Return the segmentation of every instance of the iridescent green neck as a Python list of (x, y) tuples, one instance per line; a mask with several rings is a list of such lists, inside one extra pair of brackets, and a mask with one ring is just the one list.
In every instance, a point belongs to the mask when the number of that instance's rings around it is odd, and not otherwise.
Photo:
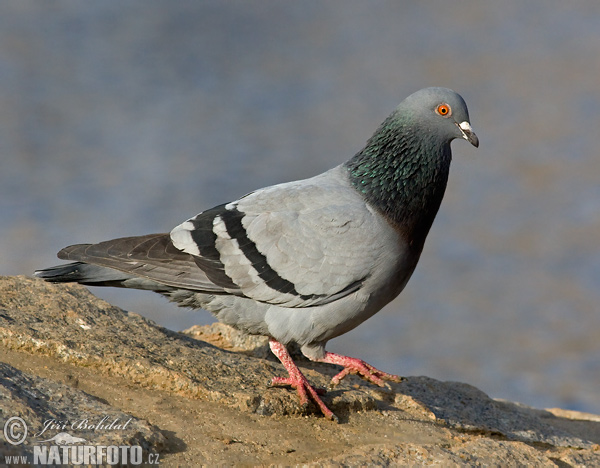
[(435, 138), (427, 129), (413, 127), (408, 116), (403, 118), (397, 112), (389, 116), (366, 144), (364, 148), (345, 164), (352, 185), (363, 195), (368, 203), (382, 213), (392, 224), (409, 238), (422, 245), (440, 206), (446, 187), (451, 158), (450, 143)]

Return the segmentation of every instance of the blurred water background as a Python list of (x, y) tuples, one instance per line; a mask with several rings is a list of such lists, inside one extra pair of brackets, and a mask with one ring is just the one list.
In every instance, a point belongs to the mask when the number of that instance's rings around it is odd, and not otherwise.
[[(447, 194), (415, 274), (404, 293), (380, 313), (350, 333), (329, 343), (330, 350), (358, 356), (389, 372), (468, 382), (494, 396), (541, 407), (559, 407), (600, 413), (600, 3), (596, 1), (368, 1), (344, 0), (285, 2), (271, 0), (229, 1), (25, 1), (0, 3), (0, 275), (31, 274), (34, 269), (57, 264), (56, 251), (69, 244), (166, 231), (200, 211), (266, 185), (315, 175), (350, 158), (400, 100), (417, 89), (433, 85), (453, 88), (465, 96), (481, 145), (478, 151), (463, 141), (453, 142), (454, 158)], [(143, 292), (93, 288), (94, 294), (175, 330), (213, 321), (207, 312), (178, 309), (159, 296)]]

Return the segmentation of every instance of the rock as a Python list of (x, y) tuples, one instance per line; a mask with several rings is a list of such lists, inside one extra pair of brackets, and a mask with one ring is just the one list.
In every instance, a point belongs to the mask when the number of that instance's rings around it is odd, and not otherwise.
[[(265, 415), (299, 413), (298, 404), (285, 388), (273, 388), (265, 393), (266, 385), (274, 375), (285, 375), (283, 367), (273, 361), (262, 360), (223, 350), (209, 344), (163, 328), (137, 314), (126, 312), (95, 297), (86, 288), (73, 284), (53, 285), (39, 280), (7, 276), (0, 284), (0, 341), (9, 349), (43, 355), (76, 365), (94, 368), (101, 374), (124, 377), (137, 385), (164, 390), (174, 394), (220, 402), (245, 410)], [(346, 384), (325, 399), (333, 411), (344, 413), (351, 406), (356, 410), (374, 409), (378, 393), (367, 387), (355, 389)], [(306, 374), (316, 384), (325, 387), (335, 372), (332, 366), (316, 364)], [(310, 410), (316, 412), (314, 405)]]
[[(339, 426), (324, 420), (313, 408), (303, 415), (293, 389), (266, 387), (272, 376), (285, 374), (282, 366), (269, 355), (265, 338), (245, 336), (221, 324), (193, 328), (183, 334), (169, 331), (136, 314), (119, 309), (93, 296), (80, 285), (55, 285), (24, 277), (0, 277), (0, 360), (9, 363), (0, 365), (1, 422), (12, 416), (20, 416), (38, 433), (45, 420), (62, 418), (70, 421), (104, 415), (129, 422), (130, 432), (104, 434), (62, 431), (95, 444), (131, 442), (162, 455), (162, 466), (200, 464), (309, 464), (345, 465), (430, 464), (561, 466), (587, 466), (600, 464), (600, 417), (559, 410), (540, 410), (505, 401), (494, 400), (472, 386), (454, 382), (442, 382), (426, 377), (410, 377), (386, 391), (352, 376), (326, 395), (324, 400), (343, 421)], [(300, 365), (310, 381), (323, 387), (338, 370), (334, 366), (302, 361)], [(32, 437), (16, 454), (26, 453), (38, 439)], [(15, 446), (0, 445), (0, 453), (15, 454)], [(48, 432), (51, 437), (62, 437), (58, 429)]]
[(432, 413), (432, 419), (457, 429), (503, 436), (510, 440), (514, 440), (533, 443), (543, 443), (559, 447), (591, 448), (595, 443), (581, 438), (575, 434), (553, 425), (556, 416), (548, 411), (538, 410), (516, 403), (491, 399), (483, 392), (469, 385), (455, 382), (441, 382), (425, 377), (414, 377), (407, 380), (396, 400), (402, 406), (407, 398), (411, 400), (411, 405), (417, 402)]
[[(28, 374), (4, 363), (0, 363), (0, 414), (7, 419), (16, 416), (26, 419), (28, 435), (19, 447), (20, 455), (33, 456), (31, 448), (33, 444), (42, 445), (46, 442), (62, 445), (69, 444), (74, 437), (71, 433), (77, 432), (76, 444), (91, 441), (96, 445), (113, 446), (139, 446), (144, 453), (164, 451), (167, 445), (165, 438), (158, 428), (108, 405), (97, 398), (69, 386)], [(2, 439), (0, 443), (0, 451), (7, 453), (14, 452), (17, 447)], [(23, 428), (19, 427), (14, 430), (20, 439)]]
[(245, 334), (231, 327), (219, 322), (204, 326), (196, 325), (188, 329), (181, 332), (198, 340), (204, 341), (224, 350), (241, 353), (246, 355), (265, 359), (269, 359), (272, 355), (269, 348), (267, 337)]

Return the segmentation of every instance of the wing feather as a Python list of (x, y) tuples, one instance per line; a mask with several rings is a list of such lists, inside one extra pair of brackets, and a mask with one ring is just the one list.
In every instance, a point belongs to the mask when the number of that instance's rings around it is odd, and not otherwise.
[(184, 222), (169, 233), (117, 239), (96, 244), (85, 244), (68, 247), (59, 252), (59, 258), (103, 266), (155, 281), (171, 287), (188, 289), (205, 293), (242, 295), (259, 302), (294, 307), (308, 307), (326, 304), (357, 291), (382, 260), (389, 237), (382, 234), (382, 219), (366, 206), (364, 199), (351, 187), (339, 167), (314, 178), (270, 187), (249, 194), (234, 202), (212, 208)]
[[(212, 248), (216, 249), (223, 271), (240, 290), (242, 294), (257, 301), (294, 307), (307, 307), (325, 304), (356, 291), (371, 273), (383, 254), (384, 242), (377, 236), (381, 221), (365, 204), (364, 200), (340, 175), (333, 170), (314, 178), (270, 187), (249, 194), (239, 200), (198, 215), (177, 227), (171, 234), (176, 247), (188, 252), (203, 252)], [(203, 236), (204, 244), (193, 229), (210, 226), (214, 237)]]
[(212, 293), (236, 292), (226, 291), (222, 287), (215, 285), (197, 265), (194, 256), (181, 251), (173, 246), (168, 234), (152, 234), (143, 236), (121, 238), (94, 244), (82, 244), (70, 246), (63, 249), (58, 253), (58, 258), (103, 266), (153, 280), (169, 286)]

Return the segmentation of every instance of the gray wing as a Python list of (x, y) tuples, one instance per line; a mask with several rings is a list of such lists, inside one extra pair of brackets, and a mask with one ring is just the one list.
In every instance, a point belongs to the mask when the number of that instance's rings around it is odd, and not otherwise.
[(312, 179), (278, 185), (254, 192), (236, 201), (202, 213), (178, 226), (170, 234), (175, 247), (195, 257), (210, 279), (214, 273), (210, 270), (219, 264), (219, 272), (227, 278), (229, 287), (239, 288), (241, 294), (257, 301), (289, 307), (307, 307), (325, 304), (355, 292), (385, 258), (386, 236), (377, 236), (381, 228), (381, 217), (368, 208), (359, 194), (336, 175), (333, 170)]

